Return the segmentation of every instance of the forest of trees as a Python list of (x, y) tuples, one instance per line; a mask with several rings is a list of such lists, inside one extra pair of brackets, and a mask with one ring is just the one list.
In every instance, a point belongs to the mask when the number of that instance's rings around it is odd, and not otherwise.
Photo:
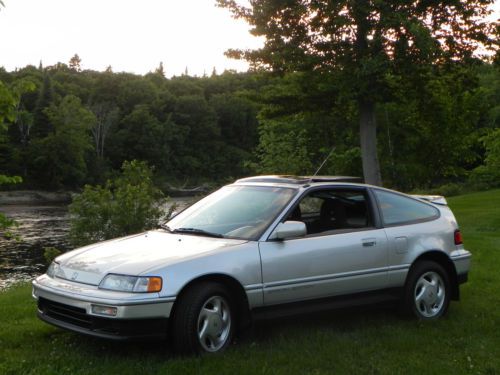
[[(85, 184), (102, 183), (117, 172), (126, 160), (141, 160), (153, 167), (158, 186), (194, 186), (204, 183), (223, 183), (248, 174), (312, 174), (334, 146), (334, 151), (320, 173), (362, 176), (362, 169), (356, 99), (346, 94), (333, 75), (301, 71), (278, 74), (261, 71), (238, 73), (229, 71), (204, 77), (180, 76), (166, 79), (162, 63), (155, 71), (143, 76), (112, 71), (111, 67), (101, 72), (80, 69), (81, 61), (76, 55), (66, 64), (60, 63), (54, 66), (29, 66), (10, 72), (0, 67), (1, 87), (18, 95), (12, 115), (4, 120), (4, 129), (0, 131), (0, 175), (22, 177), (22, 183), (1, 188), (79, 189)], [(388, 76), (383, 99), (376, 109), (379, 160), (385, 186), (408, 190), (465, 182), (473, 178), (482, 183), (495, 184), (495, 152), (499, 153), (500, 101), (500, 67), (498, 63), (471, 59), (467, 62), (427, 68), (413, 81)]]

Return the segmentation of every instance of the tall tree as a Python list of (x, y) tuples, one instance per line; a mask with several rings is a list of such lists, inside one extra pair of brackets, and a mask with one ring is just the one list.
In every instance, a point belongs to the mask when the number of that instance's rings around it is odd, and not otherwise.
[(4, 121), (10, 121), (14, 120), (15, 116), (15, 111), (17, 103), (14, 95), (2, 81), (0, 81), (0, 130), (6, 130), (6, 125)]
[(161, 75), (163, 78), (165, 75), (165, 73), (163, 63), (161, 60), (159, 66), (155, 69), (155, 73)]
[(52, 104), (53, 94), (52, 82), (48, 72), (45, 72), (43, 79), (43, 83), (39, 92), (34, 111), (33, 115), (33, 119), (34, 127), (32, 133), (33, 136), (38, 137), (44, 137), (48, 135), (53, 129), (45, 111), (48, 107)]
[(81, 59), (78, 54), (76, 54), (69, 60), (69, 64), (68, 64), (70, 69), (79, 72), (81, 72)]
[(219, 6), (229, 8), (235, 17), (245, 19), (252, 27), (252, 35), (265, 37), (264, 47), (256, 50), (228, 50), (228, 56), (249, 60), (253, 67), (279, 72), (313, 71), (328, 76), (334, 75), (343, 93), (349, 92), (357, 104), (363, 171), (366, 182), (381, 186), (382, 182), (377, 152), (377, 127), (375, 114), (377, 103), (384, 102), (390, 94), (390, 83), (395, 75), (407, 79), (415, 79), (424, 67), (469, 59), (480, 49), (498, 50), (498, 42), (494, 37), (494, 23), (488, 23), (485, 19), (494, 0), (440, 0), (436, 1), (420, 0), (415, 1), (387, 0), (249, 0), (249, 6), (240, 5), (236, 0), (216, 0)]
[(37, 174), (37, 181), (47, 187), (58, 188), (62, 186), (77, 187), (87, 178), (87, 165), (85, 159), (87, 152), (91, 150), (91, 139), (89, 134), (96, 121), (95, 115), (83, 106), (79, 98), (71, 95), (66, 95), (58, 106), (53, 104), (45, 111), (53, 126), (53, 130), (47, 137), (31, 142), (33, 156), (32, 161), (33, 167)]
[[(20, 100), (20, 96), (21, 95), (10, 89), (0, 80), (0, 140), (1, 140), (7, 127), (4, 121), (11, 121), (15, 119), (16, 108)], [(16, 224), (12, 219), (8, 218), (0, 211), (0, 238), (9, 238), (13, 235), (8, 229)], [(0, 185), (18, 183), (22, 181), (19, 176), (8, 176), (0, 173)], [(3, 5), (0, 1), (0, 6)]]
[(102, 159), (104, 156), (104, 149), (106, 138), (111, 127), (118, 121), (119, 115), (119, 109), (111, 104), (102, 102), (101, 102), (91, 106), (91, 110), (94, 115), (96, 120), (91, 128), (96, 154), (97, 157)]

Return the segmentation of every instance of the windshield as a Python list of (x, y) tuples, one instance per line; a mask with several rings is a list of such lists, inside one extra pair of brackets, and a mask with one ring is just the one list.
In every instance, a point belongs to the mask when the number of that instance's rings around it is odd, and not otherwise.
[(167, 223), (169, 230), (179, 233), (186, 233), (204, 235), (211, 235), (217, 237), (232, 237), (250, 240), (258, 238), (290, 201), (297, 191), (290, 188), (255, 186), (238, 186), (234, 185), (224, 187), (196, 203), (182, 212)]

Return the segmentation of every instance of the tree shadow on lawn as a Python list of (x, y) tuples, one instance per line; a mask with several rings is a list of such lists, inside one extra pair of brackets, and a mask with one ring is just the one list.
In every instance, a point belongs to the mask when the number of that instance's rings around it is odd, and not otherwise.
[[(296, 339), (299, 346), (302, 342), (301, 337), (318, 331), (344, 333), (357, 332), (368, 328), (378, 328), (388, 325), (392, 325), (402, 321), (393, 306), (385, 306), (373, 305), (360, 307), (298, 315), (290, 317), (261, 320), (255, 321), (252, 325), (239, 335), (235, 341), (237, 346), (241, 349), (256, 344), (268, 344), (275, 340), (285, 337), (292, 341)], [(110, 341), (61, 331), (50, 335), (54, 338), (58, 336), (64, 346), (74, 346), (81, 354), (99, 357), (105, 356), (114, 360), (124, 359), (162, 361), (177, 358), (168, 340), (142, 341)]]
[(349, 333), (359, 331), (368, 328), (378, 328), (382, 326), (394, 324), (401, 320), (401, 316), (397, 311), (395, 305), (369, 305), (367, 306), (347, 308), (297, 315), (283, 318), (269, 319), (258, 321), (242, 336), (241, 342), (243, 343), (249, 340), (262, 342), (267, 342), (272, 341), (279, 337), (287, 336), (291, 338), (297, 337), (314, 332), (323, 331), (343, 333)]

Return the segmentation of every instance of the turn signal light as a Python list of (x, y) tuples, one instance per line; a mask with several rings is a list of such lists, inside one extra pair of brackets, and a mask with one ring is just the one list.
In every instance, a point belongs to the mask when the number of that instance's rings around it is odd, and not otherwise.
[(148, 280), (147, 291), (150, 292), (160, 292), (162, 288), (162, 279), (159, 277), (149, 277)]

